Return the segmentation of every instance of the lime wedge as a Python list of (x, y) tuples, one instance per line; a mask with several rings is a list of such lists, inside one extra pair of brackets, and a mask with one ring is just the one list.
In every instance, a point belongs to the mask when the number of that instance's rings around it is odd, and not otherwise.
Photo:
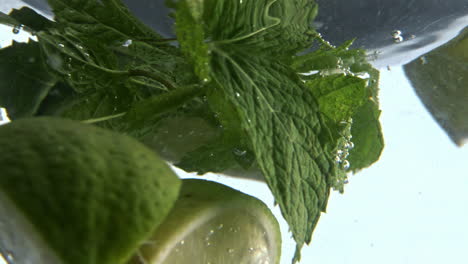
[(147, 264), (240, 264), (275, 264), (279, 263), (281, 251), (281, 236), (278, 223), (266, 205), (258, 199), (218, 183), (203, 180), (187, 179), (183, 181), (179, 198), (170, 214), (156, 230), (148, 241), (140, 248), (138, 256), (134, 257), (132, 264), (142, 263)]
[(168, 214), (177, 198), (181, 182), (168, 166), (150, 150), (132, 138), (92, 126), (64, 119), (48, 118), (35, 118), (15, 121), (0, 127), (0, 251), (9, 262), (19, 264), (126, 264), (136, 251)]

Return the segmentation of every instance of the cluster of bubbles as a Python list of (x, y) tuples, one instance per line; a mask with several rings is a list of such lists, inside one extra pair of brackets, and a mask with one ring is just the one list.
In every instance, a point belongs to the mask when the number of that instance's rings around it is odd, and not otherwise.
[(404, 41), (404, 39), (402, 35), (402, 32), (399, 30), (395, 30), (393, 31), (392, 32), (392, 36), (393, 40), (395, 43), (399, 43)]
[(350, 152), (354, 147), (354, 143), (352, 141), (351, 128), (352, 122), (351, 117), (348, 121), (343, 121), (339, 124), (343, 126), (342, 138), (339, 143), (339, 146), (335, 154), (335, 163), (338, 169), (337, 172), (336, 180), (336, 185), (332, 187), (336, 190), (343, 191), (343, 184), (347, 184), (349, 182), (348, 177), (346, 173), (350, 168), (351, 165), (348, 159)]
[(350, 168), (350, 163), (347, 159), (349, 155), (349, 151), (354, 148), (354, 144), (351, 140), (351, 136), (347, 138), (347, 144), (346, 142), (343, 149), (339, 149), (336, 154), (336, 158), (335, 161), (340, 165), (342, 169), (347, 170)]
[[(405, 39), (403, 35), (401, 30), (393, 30), (391, 34), (392, 38), (394, 43), (401, 43), (401, 42), (405, 41)], [(409, 39), (413, 39), (417, 36), (413, 35), (410, 35), (406, 37)]]

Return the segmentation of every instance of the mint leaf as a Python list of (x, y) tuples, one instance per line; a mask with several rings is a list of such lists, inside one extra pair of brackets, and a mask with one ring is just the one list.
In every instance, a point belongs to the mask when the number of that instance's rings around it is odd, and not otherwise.
[(0, 24), (8, 25), (9, 26), (13, 26), (21, 24), (13, 18), (6, 14), (2, 12), (0, 12)]
[(27, 25), (27, 29), (28, 28), (32, 31), (39, 31), (44, 30), (52, 26), (53, 22), (39, 14), (32, 9), (28, 7), (23, 7), (19, 9), (14, 9), (9, 13), (9, 17), (15, 20), (18, 23), (15, 25)]
[(125, 39), (132, 39), (136, 40), (147, 39), (158, 39), (160, 36), (133, 16), (125, 5), (120, 0), (76, 0), (72, 1), (64, 0), (47, 0), (55, 15), (55, 20), (62, 25), (66, 25), (69, 29), (74, 31), (74, 34), (81, 33), (87, 36), (91, 35), (96, 39), (108, 42), (121, 41)]
[(250, 139), (259, 166), (286, 220), (289, 224), (297, 245), (295, 260), (299, 260), (302, 244), (310, 242), (312, 232), (317, 222), (321, 212), (325, 210), (333, 174), (333, 151), (326, 149), (320, 136), (325, 133), (317, 104), (311, 92), (307, 91), (289, 69), (280, 63), (264, 57), (254, 57), (250, 54), (243, 54), (238, 51), (240, 55), (234, 54), (222, 53), (213, 59), (214, 78), (220, 85), (230, 101), (238, 108), (241, 121), (240, 126), (245, 129)]
[[(210, 49), (210, 60), (211, 76), (217, 93), (223, 94), (225, 102), (235, 106), (239, 120), (238, 126), (247, 134), (258, 164), (286, 220), (289, 224), (297, 245), (294, 261), (299, 260), (302, 244), (310, 242), (312, 232), (319, 218), (321, 212), (325, 210), (330, 188), (335, 182), (336, 170), (334, 154), (338, 145), (332, 136), (320, 114), (318, 105), (312, 93), (302, 83), (300, 78), (288, 65), (297, 51), (311, 44), (314, 32), (309, 28), (310, 20), (315, 14), (313, 1), (255, 1), (248, 1), (244, 3), (236, 1), (205, 1), (203, 18), (198, 23), (204, 26), (207, 45)], [(297, 16), (298, 11), (307, 13), (303, 16)], [(178, 25), (183, 28), (191, 25)], [(214, 109), (220, 109), (211, 103)], [(195, 54), (199, 51), (191, 50)]]
[(352, 76), (340, 75), (329, 75), (331, 76), (318, 77), (312, 80), (307, 81), (307, 86), (311, 87), (311, 91), (318, 100), (320, 112), (336, 122), (339, 122), (348, 120), (364, 102), (368, 97), (368, 93), (366, 85), (367, 80)]
[(23, 43), (13, 42), (13, 45), (0, 50), (0, 106), (7, 109), (10, 117), (14, 119), (32, 116), (36, 113), (41, 103), (57, 80), (56, 78), (49, 73), (43, 61), (40, 50), (39, 43), (31, 41), (28, 43)]
[(223, 134), (208, 144), (186, 154), (176, 166), (190, 172), (194, 171), (199, 174), (203, 174), (209, 172), (217, 172), (221, 173), (229, 169), (238, 168), (245, 171), (251, 167), (255, 159), (251, 150), (250, 142), (248, 136), (240, 125), (241, 121), (235, 106), (226, 99), (224, 93), (220, 93), (217, 89), (213, 89), (214, 87), (209, 88), (206, 95), (215, 118), (216, 118), (216, 124)]
[[(336, 131), (333, 136), (338, 142), (337, 161), (343, 168), (354, 172), (367, 167), (378, 160), (383, 149), (383, 138), (379, 121), (380, 112), (376, 101), (372, 99), (374, 94), (376, 95), (375, 86), (371, 85), (372, 80), (368, 79), (363, 79), (350, 75), (335, 74), (327, 76), (314, 75), (316, 78), (309, 79), (306, 83), (318, 100), (320, 112), (329, 119), (328, 126), (333, 128), (332, 131)], [(342, 186), (338, 185), (333, 187), (338, 190), (343, 191)], [(346, 182), (347, 178), (343, 173), (340, 177)]]
[(131, 108), (125, 116), (125, 118), (130, 125), (135, 130), (145, 126), (145, 124), (157, 122), (160, 117), (164, 113), (177, 108), (184, 104), (191, 99), (203, 93), (202, 87), (198, 85), (190, 85), (192, 86), (179, 87), (175, 90), (162, 94), (153, 96), (139, 102)]
[(321, 38), (320, 34), (315, 33), (315, 39), (319, 46), (317, 50), (305, 54), (294, 56), (291, 66), (297, 71), (305, 73), (316, 70), (327, 70), (331, 69), (334, 70), (342, 68), (343, 64), (349, 65), (355, 63), (355, 59), (361, 60), (366, 57), (363, 54), (364, 52), (360, 50), (349, 50), (349, 48), (352, 44), (353, 40), (348, 41), (336, 48)]
[(234, 158), (234, 154), (232, 150), (230, 150), (234, 147), (228, 145), (228, 146), (222, 144), (222, 142), (216, 142), (216, 143), (203, 146), (199, 148), (192, 152), (187, 153), (175, 166), (176, 166), (188, 172), (197, 172), (197, 174), (202, 175), (209, 172), (218, 173), (225, 171), (236, 166), (237, 162)]
[(380, 111), (375, 101), (368, 100), (364, 105), (360, 107), (352, 118), (353, 123), (351, 129), (352, 140), (354, 147), (350, 152), (348, 159), (350, 163), (350, 170), (355, 172), (369, 166), (378, 160), (383, 150), (384, 144), (383, 136), (381, 126), (379, 121)]
[[(315, 74), (302, 77), (318, 99), (321, 113), (331, 119), (333, 123), (328, 123), (335, 138), (338, 142), (337, 161), (343, 168), (355, 172), (367, 167), (377, 161), (383, 149), (384, 144), (379, 120), (378, 93), (379, 72), (366, 61), (366, 55), (364, 51), (359, 49), (350, 50), (349, 48), (353, 41), (349, 41), (335, 48), (318, 36), (319, 48), (313, 52), (300, 56), (295, 56), (291, 67), (300, 72), (307, 73), (315, 71)], [(337, 177), (347, 182), (347, 177), (343, 174)], [(342, 186), (337, 185), (333, 188), (343, 191)]]

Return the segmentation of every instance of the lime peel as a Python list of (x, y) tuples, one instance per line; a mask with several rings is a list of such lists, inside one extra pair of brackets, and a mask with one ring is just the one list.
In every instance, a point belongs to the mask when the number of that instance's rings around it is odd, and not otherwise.
[(183, 264), (188, 263), (217, 263), (274, 264), (279, 263), (281, 251), (281, 236), (278, 223), (266, 205), (260, 200), (218, 183), (204, 180), (187, 179), (183, 181), (179, 198), (174, 207), (163, 223), (159, 226), (145, 245), (140, 248), (139, 256), (135, 257), (132, 263), (162, 264), (175, 263)]

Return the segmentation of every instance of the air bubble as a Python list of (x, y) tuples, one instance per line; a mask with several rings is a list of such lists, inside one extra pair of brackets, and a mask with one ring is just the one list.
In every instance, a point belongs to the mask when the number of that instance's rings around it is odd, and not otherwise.
[(242, 156), (246, 154), (248, 152), (245, 150), (241, 150), (236, 148), (236, 149), (233, 150), (234, 154), (238, 156)]
[(14, 263), (14, 259), (15, 261), (13, 254), (11, 252), (7, 252), (7, 255), (6, 253), (5, 257), (8, 263)]
[(427, 58), (425, 56), (421, 56), (423, 57), (420, 57), (420, 61), (422, 65), (424, 65), (428, 63)]
[(400, 36), (402, 32), (399, 30), (395, 30), (392, 32), (392, 36), (395, 37)]
[(12, 32), (12, 33), (17, 34), (19, 34), (23, 28), (25, 26), (21, 24), (19, 25), (17, 25), (13, 27)]
[(236, 97), (240, 97), (240, 93), (236, 92)]
[(130, 39), (126, 40), (122, 45), (124, 47), (129, 47), (132, 43), (133, 41)]
[(60, 43), (57, 45), (61, 48), (64, 48), (66, 46), (64, 44)]
[(399, 30), (394, 30), (392, 33), (392, 37), (394, 42), (397, 43), (399, 43), (403, 41), (404, 39), (402, 35), (401, 34), (403, 33)]
[(235, 250), (230, 248), (231, 249), (229, 249), (226, 251), (230, 254), (233, 254)]
[(340, 164), (342, 161), (340, 157), (341, 156), (335, 156), (335, 162), (338, 164)]
[(343, 169), (348, 170), (350, 168), (350, 164), (348, 160), (343, 161), (343, 165), (342, 163)]
[(219, 230), (223, 229), (224, 225), (223, 224), (219, 224), (217, 228)]
[(184, 239), (183, 241), (182, 239), (179, 243), (181, 244), (179, 245), (184, 245), (185, 243)]

